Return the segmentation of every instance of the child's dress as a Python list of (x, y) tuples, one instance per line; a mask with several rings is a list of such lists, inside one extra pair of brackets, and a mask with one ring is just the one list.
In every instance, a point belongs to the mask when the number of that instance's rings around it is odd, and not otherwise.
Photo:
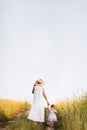
[(42, 122), (44, 122), (44, 109), (43, 96), (43, 87), (41, 86), (36, 86), (34, 91), (33, 100), (32, 106), (29, 113), (28, 118), (29, 119), (33, 121)]
[(56, 112), (58, 112), (54, 109), (49, 109), (48, 120), (50, 122), (56, 122), (57, 120)]

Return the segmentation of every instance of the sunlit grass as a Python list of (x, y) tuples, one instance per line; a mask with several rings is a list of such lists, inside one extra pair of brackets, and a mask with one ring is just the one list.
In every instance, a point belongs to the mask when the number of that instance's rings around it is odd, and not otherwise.
[[(75, 98), (74, 98), (71, 100), (63, 101), (59, 103), (57, 103), (55, 104), (57, 111), (57, 118), (58, 120), (56, 124), (56, 128), (60, 129), (61, 130), (87, 130), (87, 94), (85, 94), (79, 97)], [(0, 100), (0, 120), (5, 120), (5, 119), (9, 120), (13, 118), (14, 115), (19, 113), (21, 111), (25, 109), (26, 109), (30, 110), (29, 109), (31, 105), (29, 103), (25, 102), (14, 101), (6, 100)], [(44, 130), (46, 129), (46, 125), (47, 119), (46, 114), (45, 112), (45, 120), (44, 124), (42, 123), (33, 124), (35, 123), (31, 121), (30, 122), (27, 118), (28, 114), (29, 111), (25, 111), (24, 115), (20, 116), (22, 117), (15, 120), (15, 121), (6, 128), (6, 130), (36, 130), (34, 129), (39, 130)], [(46, 112), (46, 108), (45, 111)]]
[(62, 128), (66, 130), (87, 130), (87, 94), (85, 94), (85, 95), (72, 100), (73, 101), (69, 101), (58, 103), (56, 104), (56, 108), (58, 111), (61, 118), (61, 120)]
[(6, 100), (0, 99), (0, 121), (9, 120), (12, 118), (13, 118), (14, 115), (19, 113), (21, 111), (25, 109), (28, 109), (30, 106), (30, 104), (26, 102), (15, 101), (11, 100)]

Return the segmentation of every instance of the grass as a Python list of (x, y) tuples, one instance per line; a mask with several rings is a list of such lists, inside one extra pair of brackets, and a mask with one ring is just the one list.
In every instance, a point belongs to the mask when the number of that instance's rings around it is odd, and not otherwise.
[(29, 109), (30, 106), (31, 105), (26, 102), (23, 102), (10, 100), (6, 100), (0, 99), (0, 121), (5, 121), (10, 120), (17, 114), (21, 111), (25, 109)]
[[(87, 94), (85, 94), (81, 96), (73, 99), (71, 100), (63, 101), (59, 103), (56, 103), (55, 106), (56, 106), (58, 122), (56, 123), (57, 129), (57, 130), (61, 129), (59, 130), (87, 130)], [(0, 100), (0, 119), (3, 120), (5, 119), (3, 118), (12, 119), (12, 117), (16, 112), (16, 114), (20, 112), (20, 111), (24, 109), (28, 109), (30, 108), (30, 104), (16, 101), (2, 100)], [(26, 111), (23, 116), (23, 113), (21, 117), (21, 118), (16, 119), (14, 123), (10, 124), (6, 129), (7, 130), (44, 130), (48, 129), (46, 128), (46, 124), (47, 118), (46, 119), (45, 117), (45, 121), (44, 123), (40, 123), (34, 124), (34, 122), (30, 121), (27, 119), (28, 111)], [(46, 113), (46, 108), (45, 111)], [(46, 117), (46, 115), (44, 116)]]
[(84, 95), (78, 98), (73, 99), (72, 101), (68, 101), (59, 103), (56, 104), (56, 108), (58, 111), (61, 118), (61, 124), (63, 129), (68, 130), (87, 130), (87, 94)]
[(10, 125), (6, 130), (44, 130), (44, 125), (40, 123), (36, 124), (33, 123), (35, 122), (32, 122), (24, 118), (22, 119), (20, 119), (15, 122), (15, 123)]

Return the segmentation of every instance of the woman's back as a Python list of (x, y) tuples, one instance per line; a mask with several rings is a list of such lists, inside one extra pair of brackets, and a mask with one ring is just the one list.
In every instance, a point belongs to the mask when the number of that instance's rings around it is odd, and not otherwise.
[(41, 86), (36, 86), (34, 92), (33, 103), (35, 103), (39, 104), (40, 102), (40, 105), (43, 101), (43, 87)]

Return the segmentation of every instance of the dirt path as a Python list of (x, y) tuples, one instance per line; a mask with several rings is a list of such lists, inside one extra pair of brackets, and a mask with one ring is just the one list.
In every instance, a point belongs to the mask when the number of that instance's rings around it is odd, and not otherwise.
[(16, 115), (14, 115), (14, 120), (8, 121), (3, 123), (5, 124), (1, 127), (0, 126), (0, 130), (6, 130), (6, 129), (8, 126), (16, 121), (16, 119), (20, 119), (20, 118), (25, 116), (25, 113), (29, 110), (22, 110), (21, 112)]
[(0, 128), (0, 130), (6, 130), (6, 128)]
[(9, 121), (7, 122), (3, 122), (5, 123), (1, 126), (3, 127), (0, 127), (0, 130), (6, 130), (6, 129), (8, 126), (9, 125), (15, 122), (16, 121)]
[[(26, 115), (28, 111), (29, 110), (24, 110), (19, 113), (20, 114), (15, 115), (15, 119), (7, 122), (4, 127), (0, 127), (0, 130), (6, 130), (9, 125), (13, 123), (18, 119), (22, 118), (22, 117), (26, 116)], [(52, 128), (47, 126), (45, 129), (46, 130), (60, 130), (58, 129)]]

